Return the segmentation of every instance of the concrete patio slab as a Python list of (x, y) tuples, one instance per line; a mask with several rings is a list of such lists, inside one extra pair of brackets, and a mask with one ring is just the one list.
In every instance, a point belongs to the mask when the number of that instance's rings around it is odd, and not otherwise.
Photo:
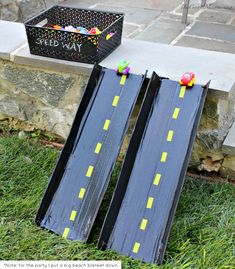
[[(177, 14), (169, 12), (167, 12), (162, 14), (161, 13), (161, 18), (164, 18), (173, 20), (180, 21), (182, 20), (182, 16), (181, 14)], [(188, 22), (190, 21), (191, 17), (192, 16), (188, 16)]]
[(56, 4), (59, 4), (65, 1), (61, 0), (48, 0), (46, 1), (45, 2), (46, 8), (48, 8)]
[(235, 42), (235, 26), (229, 25), (218, 24), (212, 23), (200, 22), (196, 22), (193, 26), (187, 33), (188, 34), (198, 36), (205, 37), (209, 38), (222, 40), (230, 42)]
[(175, 8), (180, 4), (181, 4), (182, 0), (167, 0), (169, 1), (161, 0), (144, 0), (146, 1), (140, 0), (134, 0), (136, 1), (128, 0), (120, 0), (116, 2), (115, 1), (107, 0), (103, 0), (99, 1), (95, 0), (83, 0), (79, 1), (75, 0), (70, 0), (65, 2), (65, 5), (71, 5), (75, 6), (86, 3), (90, 5), (99, 4), (104, 3), (105, 5), (116, 6), (125, 7), (134, 7), (150, 9), (165, 10), (171, 10)]
[(62, 4), (62, 5), (67, 6), (77, 7), (86, 8), (90, 8), (92, 6), (96, 5), (98, 3), (102, 4), (103, 2), (104, 4), (108, 1), (106, 0), (98, 0), (100, 1), (94, 0), (67, 0), (69, 1), (64, 1)]
[(233, 0), (216, 0), (215, 2), (211, 4), (211, 7), (221, 8), (234, 9), (235, 11), (235, 1)]
[(138, 26), (126, 23), (124, 23), (123, 28), (123, 37), (127, 37), (133, 34), (134, 33), (139, 29), (141, 28), (139, 27)]
[(225, 11), (220, 10), (220, 11), (209, 10), (205, 10), (205, 11), (201, 13), (197, 19), (198, 20), (208, 22), (224, 23), (224, 24), (228, 22), (234, 15), (234, 13), (232, 13)]
[(11, 22), (0, 20), (1, 37), (0, 48), (0, 58), (8, 60), (10, 59), (10, 53), (12, 52), (19, 47), (23, 45), (26, 41), (26, 34), (25, 29), (23, 24), (19, 23)]
[(178, 46), (190, 47), (195, 48), (208, 50), (224, 52), (230, 53), (234, 53), (235, 55), (235, 43), (231, 43), (220, 41), (204, 39), (199, 37), (185, 36), (179, 40), (175, 45)]
[(149, 27), (136, 36), (135, 39), (148, 41), (162, 43), (168, 44), (173, 40), (183, 31), (185, 27), (184, 23), (183, 25), (180, 21), (173, 21), (169, 19), (162, 18), (158, 20), (155, 23)]
[[(146, 1), (140, 0), (134, 0), (136, 1), (128, 0), (119, 0), (118, 3), (122, 6), (137, 7), (141, 8), (156, 9), (164, 11), (169, 10), (171, 10), (175, 8), (180, 4), (181, 4), (182, 0), (167, 0), (169, 1), (163, 0), (144, 0)], [(114, 1), (110, 1), (110, 0), (108, 1), (109, 5), (113, 5)]]
[(40, 0), (36, 1), (32, 1), (31, 5), (30, 6), (28, 1), (18, 1), (18, 4), (20, 9), (22, 13), (22, 19), (25, 20), (35, 15), (39, 12), (43, 11), (46, 7), (44, 0)]
[(125, 7), (119, 6), (120, 4), (121, 3), (117, 2), (117, 6), (112, 5), (112, 6), (100, 4), (95, 5), (95, 9), (114, 12), (116, 11), (125, 13), (124, 21), (128, 23), (134, 23), (138, 25), (146, 25), (157, 18), (161, 13), (161, 11), (155, 10), (145, 9), (137, 7)]
[[(190, 5), (188, 11), (188, 15), (195, 15), (200, 9), (200, 4), (198, 7), (198, 5), (196, 6)], [(183, 5), (179, 6), (176, 10), (175, 8), (174, 12), (182, 15), (183, 11)]]

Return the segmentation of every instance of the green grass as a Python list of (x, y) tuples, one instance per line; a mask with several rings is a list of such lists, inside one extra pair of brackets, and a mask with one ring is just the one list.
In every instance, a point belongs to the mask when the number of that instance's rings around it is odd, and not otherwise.
[[(107, 202), (110, 197), (110, 191), (99, 215), (97, 224), (93, 230), (89, 244), (82, 244), (78, 242), (66, 241), (59, 236), (37, 227), (34, 223), (35, 215), (58, 156), (59, 152), (54, 149), (44, 146), (32, 140), (20, 140), (15, 136), (0, 137), (0, 255), (0, 259), (5, 260), (14, 259), (28, 259), (37, 260), (41, 259), (52, 260), (100, 260), (108, 259), (122, 261), (123, 268), (155, 268), (168, 269), (203, 268), (210, 269), (235, 268), (234, 253), (235, 195), (235, 187), (228, 184), (206, 182), (187, 178), (182, 193), (167, 247), (166, 258), (164, 265), (158, 267), (153, 265), (145, 264), (117, 254), (110, 251), (101, 251), (96, 248), (96, 244), (99, 233), (99, 228), (107, 206)], [(117, 167), (112, 184), (113, 186), (119, 170)]]

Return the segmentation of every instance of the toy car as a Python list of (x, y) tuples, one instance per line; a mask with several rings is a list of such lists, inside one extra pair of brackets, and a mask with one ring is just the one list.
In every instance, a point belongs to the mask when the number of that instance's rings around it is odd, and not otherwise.
[(93, 35), (97, 35), (101, 34), (101, 31), (96, 27), (94, 27), (89, 30), (89, 34)]
[(115, 72), (118, 74), (128, 75), (130, 71), (129, 62), (125, 60), (123, 60), (119, 62), (117, 68), (115, 68)]
[(181, 78), (180, 83), (180, 84), (186, 86), (192, 87), (194, 85), (195, 81), (195, 74), (191, 72), (186, 72), (186, 74), (185, 72)]

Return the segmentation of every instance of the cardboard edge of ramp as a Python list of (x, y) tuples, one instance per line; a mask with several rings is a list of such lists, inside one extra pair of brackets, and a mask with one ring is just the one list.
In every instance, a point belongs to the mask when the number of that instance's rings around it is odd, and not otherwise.
[(55, 167), (51, 177), (45, 193), (36, 216), (35, 222), (39, 227), (41, 223), (51, 202), (63, 176), (64, 171), (69, 158), (74, 146), (79, 128), (84, 120), (83, 118), (86, 116), (87, 109), (91, 102), (93, 91), (96, 85), (102, 69), (100, 65), (95, 65), (93, 69), (89, 78), (87, 86), (81, 99), (81, 101), (75, 116), (69, 135), (62, 150)]
[[(176, 190), (173, 195), (173, 202), (170, 211), (168, 215), (166, 224), (160, 238), (153, 238), (154, 244), (153, 249), (148, 249), (148, 245), (145, 245), (146, 249), (146, 252), (154, 252), (154, 257), (147, 260), (143, 256), (131, 255), (127, 252), (121, 250), (123, 246), (119, 248), (117, 247), (113, 247), (113, 243), (114, 237), (118, 238), (118, 232), (114, 235), (114, 230), (118, 216), (122, 208), (122, 204), (126, 193), (129, 188), (128, 185), (139, 149), (142, 146), (141, 143), (142, 138), (146, 133), (147, 124), (149, 115), (154, 108), (158, 103), (156, 100), (163, 80), (157, 76), (154, 71), (153, 74), (149, 82), (142, 106), (140, 110), (135, 128), (133, 132), (123, 165), (115, 189), (110, 205), (103, 224), (98, 243), (98, 248), (103, 250), (107, 249), (111, 249), (121, 254), (142, 260), (143, 261), (153, 263), (162, 264), (170, 231), (184, 181), (189, 161), (197, 131), (210, 82), (208, 82), (205, 86), (201, 86), (202, 93), (196, 115), (194, 120), (191, 134), (189, 140), (187, 151), (184, 158), (183, 163), (178, 179)], [(120, 221), (119, 232), (124, 233), (125, 231), (125, 224)], [(134, 249), (136, 246), (137, 254), (140, 244), (136, 243), (131, 251), (135, 252)], [(129, 215), (129, 223), (131, 223), (133, 215)], [(138, 208), (133, 214), (139, 214)], [(130, 206), (126, 202), (125, 207)], [(125, 237), (124, 241), (129, 239)]]
[[(70, 158), (74, 151), (79, 141), (82, 132), (86, 123), (90, 111), (98, 94), (100, 85), (102, 85), (104, 73), (107, 70), (111, 75), (113, 71), (96, 64), (93, 69), (89, 78), (88, 83), (83, 95), (68, 137), (54, 170), (36, 216), (35, 223), (39, 226), (50, 230), (59, 234), (64, 234), (59, 230), (54, 229), (51, 215), (48, 216), (48, 212), (52, 203), (53, 203), (58, 192), (67, 168), (68, 167)], [(108, 170), (109, 170), (107, 176), (102, 180), (105, 181), (100, 190), (97, 190), (95, 199), (95, 211), (93, 206), (92, 216), (87, 216), (87, 212), (89, 211), (90, 203), (89, 199), (83, 201), (86, 205), (80, 208), (81, 216), (79, 216), (78, 211), (73, 216), (74, 224), (81, 230), (71, 237), (68, 236), (69, 228), (65, 228), (66, 234), (66, 238), (77, 240), (84, 242), (87, 241), (92, 227), (98, 211), (110, 179), (110, 176), (123, 141), (128, 125), (127, 123), (133, 110), (138, 97), (147, 75), (134, 75), (130, 74), (126, 79), (127, 86), (120, 82), (117, 88), (120, 94), (120, 99), (122, 94), (127, 89), (128, 85), (134, 85), (136, 86), (131, 89), (128, 89), (128, 94), (133, 97), (124, 99), (128, 95), (123, 96), (124, 100), (118, 100), (116, 95), (113, 100), (120, 103), (120, 108), (126, 109), (124, 120), (122, 119), (121, 123), (114, 125), (114, 129), (111, 133), (112, 125), (110, 128), (110, 139), (115, 140), (115, 132), (118, 127), (119, 133), (119, 139), (117, 143), (116, 148), (113, 152), (113, 157), (112, 164), (108, 163), (108, 169), (105, 161), (100, 162), (101, 166)], [(122, 114), (116, 108), (116, 120), (121, 117)], [(118, 105), (110, 103), (112, 110)], [(73, 209), (69, 220), (69, 215), (67, 220), (71, 222), (71, 217), (74, 212)], [(98, 174), (99, 172), (92, 171), (94, 177), (94, 174)], [(108, 89), (112, 94), (112, 86)], [(61, 217), (61, 225), (64, 225), (63, 220)], [(121, 76), (119, 76), (117, 80), (121, 80)], [(106, 156), (109, 149), (106, 149)], [(115, 82), (110, 81), (111, 85)], [(103, 107), (105, 107), (105, 99), (104, 103)], [(95, 182), (90, 180), (89, 182)], [(57, 221), (58, 226), (60, 225)], [(75, 216), (77, 217), (75, 221)]]

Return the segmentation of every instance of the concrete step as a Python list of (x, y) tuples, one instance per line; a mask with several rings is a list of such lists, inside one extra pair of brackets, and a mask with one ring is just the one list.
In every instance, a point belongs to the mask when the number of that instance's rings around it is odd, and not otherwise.
[(230, 129), (229, 130), (228, 134), (226, 138), (223, 143), (222, 148), (223, 153), (230, 155), (234, 155), (235, 157), (235, 120), (234, 122)]

